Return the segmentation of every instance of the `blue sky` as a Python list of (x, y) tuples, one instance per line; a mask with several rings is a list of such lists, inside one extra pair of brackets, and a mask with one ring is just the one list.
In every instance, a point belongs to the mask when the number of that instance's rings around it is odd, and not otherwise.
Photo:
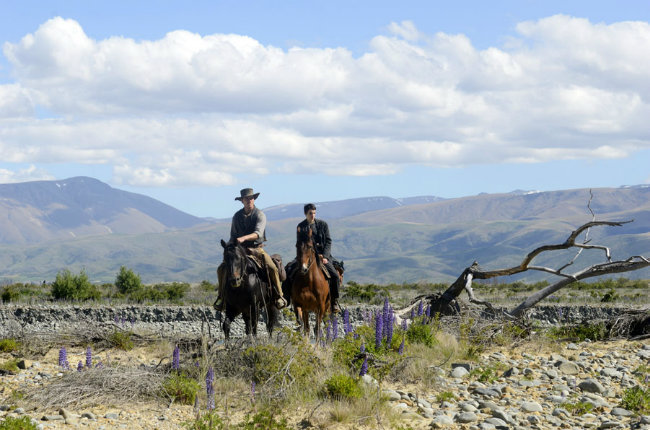
[(240, 188), (251, 186), (262, 193), (257, 206), (383, 195), (398, 197), (425, 195), (453, 197), (518, 189), (541, 190), (650, 184), (650, 3), (643, 1), (542, 1), (462, 2), (406, 1), (251, 2), (217, 1), (171, 2), (5, 1), (0, 9), (0, 183), (93, 176), (118, 188), (146, 194), (198, 216), (227, 217), (240, 206), (233, 200)]

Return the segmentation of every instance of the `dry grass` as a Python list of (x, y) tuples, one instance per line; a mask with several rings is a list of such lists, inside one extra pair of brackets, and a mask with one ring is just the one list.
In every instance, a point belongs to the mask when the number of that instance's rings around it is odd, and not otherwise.
[(63, 377), (55, 380), (44, 386), (35, 388), (25, 393), (25, 401), (35, 407), (46, 409), (59, 408), (73, 406), (83, 406), (117, 404), (126, 404), (136, 401), (158, 399), (164, 399), (163, 385), (165, 374), (148, 369), (123, 367), (105, 367), (87, 369), (80, 372), (76, 371), (71, 371), (64, 373)]

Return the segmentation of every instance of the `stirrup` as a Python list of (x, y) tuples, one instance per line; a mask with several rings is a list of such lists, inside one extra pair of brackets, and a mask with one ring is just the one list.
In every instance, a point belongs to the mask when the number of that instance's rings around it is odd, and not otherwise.
[(275, 302), (275, 307), (276, 305), (277, 309), (282, 309), (287, 306), (287, 301), (282, 297), (278, 297)]

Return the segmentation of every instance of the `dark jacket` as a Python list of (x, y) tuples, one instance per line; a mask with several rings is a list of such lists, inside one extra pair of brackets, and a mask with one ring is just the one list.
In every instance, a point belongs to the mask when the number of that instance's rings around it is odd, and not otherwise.
[(324, 221), (319, 219), (315, 219), (313, 224), (309, 224), (306, 219), (298, 224), (298, 235), (301, 231), (306, 232), (308, 228), (312, 228), (312, 240), (318, 253), (329, 260), (331, 260), (331, 239), (328, 224)]

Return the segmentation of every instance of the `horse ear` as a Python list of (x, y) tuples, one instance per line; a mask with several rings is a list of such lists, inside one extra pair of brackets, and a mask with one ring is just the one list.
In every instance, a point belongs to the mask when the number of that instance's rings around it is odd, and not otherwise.
[(222, 238), (221, 240), (221, 244), (223, 248), (226, 248), (227, 244), (226, 243)]

